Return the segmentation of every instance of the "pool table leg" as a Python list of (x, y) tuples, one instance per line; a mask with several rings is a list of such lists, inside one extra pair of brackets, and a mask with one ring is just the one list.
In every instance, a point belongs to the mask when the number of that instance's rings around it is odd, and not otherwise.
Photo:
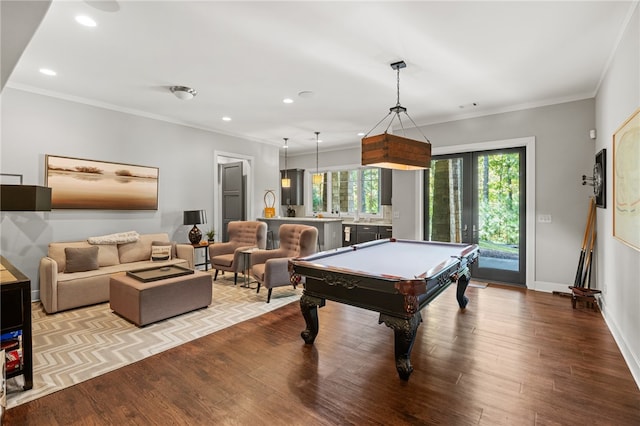
[(300, 333), (306, 344), (313, 344), (319, 330), (319, 326), (317, 308), (325, 305), (325, 299), (320, 298), (307, 295), (303, 293), (300, 299), (300, 305), (301, 311), (306, 323), (306, 329)]
[(418, 326), (423, 320), (419, 311), (409, 319), (406, 319), (380, 314), (379, 324), (383, 322), (385, 325), (394, 330), (395, 344), (395, 354), (396, 368), (400, 379), (408, 381), (413, 369), (410, 359), (410, 356), (415, 339)]
[(461, 309), (465, 309), (469, 301), (469, 299), (465, 296), (465, 292), (469, 282), (469, 277), (465, 274), (461, 274), (458, 279), (457, 284), (457, 290), (456, 297), (458, 302)]

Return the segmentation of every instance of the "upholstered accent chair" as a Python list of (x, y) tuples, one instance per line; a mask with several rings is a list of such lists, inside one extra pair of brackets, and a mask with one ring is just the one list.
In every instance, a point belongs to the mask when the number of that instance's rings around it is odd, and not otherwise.
[(261, 249), (265, 249), (266, 245), (267, 223), (258, 221), (233, 221), (228, 223), (227, 231), (229, 241), (224, 243), (214, 243), (209, 246), (209, 256), (212, 269), (215, 269), (214, 282), (220, 270), (234, 273), (234, 284), (237, 284), (237, 275), (244, 270), (242, 250), (254, 247)]
[(288, 263), (291, 258), (308, 256), (316, 252), (317, 248), (318, 232), (317, 228), (305, 225), (287, 224), (282, 224), (279, 229), (279, 237), (280, 245), (279, 249), (273, 250), (258, 250), (251, 253), (251, 269), (253, 278), (258, 282), (257, 293), (262, 285), (268, 289), (267, 302), (269, 304), (272, 293), (272, 289), (276, 287), (291, 285), (288, 267)]

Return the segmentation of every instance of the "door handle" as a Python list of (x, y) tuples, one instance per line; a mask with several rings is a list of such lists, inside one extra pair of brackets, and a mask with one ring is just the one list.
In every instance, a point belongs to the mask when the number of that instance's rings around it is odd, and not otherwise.
[(468, 227), (466, 223), (462, 229), (463, 234), (466, 236), (468, 233)]

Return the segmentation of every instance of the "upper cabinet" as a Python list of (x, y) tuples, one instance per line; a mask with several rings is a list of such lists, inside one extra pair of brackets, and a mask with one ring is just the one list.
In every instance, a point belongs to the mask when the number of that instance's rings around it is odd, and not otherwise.
[(392, 169), (381, 168), (381, 205), (392, 205)]
[[(303, 179), (304, 175), (304, 169), (288, 169), (286, 171), (287, 177), (291, 180), (291, 184), (290, 188), (281, 188), (281, 204), (286, 206), (293, 205), (303, 205), (304, 203)], [(281, 178), (285, 178), (285, 170), (280, 170)]]

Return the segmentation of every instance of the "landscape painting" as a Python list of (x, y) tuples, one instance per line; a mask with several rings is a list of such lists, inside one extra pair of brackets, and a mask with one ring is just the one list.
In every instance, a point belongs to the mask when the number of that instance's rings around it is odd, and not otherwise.
[(613, 231), (614, 237), (640, 252), (640, 107), (621, 126), (615, 133), (613, 139), (613, 185), (614, 191)]
[(45, 185), (52, 188), (52, 209), (95, 209), (118, 210), (158, 210), (158, 182), (159, 172), (158, 168), (66, 157), (46, 155)]

